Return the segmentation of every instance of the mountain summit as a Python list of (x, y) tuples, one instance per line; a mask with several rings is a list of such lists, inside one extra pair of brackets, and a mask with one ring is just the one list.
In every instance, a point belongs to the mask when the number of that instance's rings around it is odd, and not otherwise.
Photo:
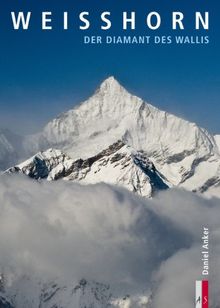
[(99, 88), (99, 91), (101, 91), (108, 92), (106, 91), (115, 92), (119, 91), (123, 88), (120, 84), (113, 76), (111, 76), (109, 77), (102, 82)]
[[(165, 179), (169, 186), (179, 186), (190, 190), (209, 193), (218, 195), (220, 190), (220, 150), (217, 144), (218, 139), (210, 134), (204, 129), (199, 127), (195, 124), (158, 109), (139, 98), (131, 94), (113, 77), (108, 77), (100, 86), (90, 98), (49, 122), (40, 133), (25, 138), (24, 143), (25, 150), (32, 155), (40, 151), (45, 151), (50, 148), (61, 150), (75, 161), (80, 159), (85, 161), (90, 158), (95, 157), (105, 150), (112, 146), (120, 140), (127, 147), (138, 153), (143, 153), (144, 157), (152, 163), (159, 174)], [(85, 176), (93, 183), (102, 181), (113, 183), (109, 180), (108, 171)]]

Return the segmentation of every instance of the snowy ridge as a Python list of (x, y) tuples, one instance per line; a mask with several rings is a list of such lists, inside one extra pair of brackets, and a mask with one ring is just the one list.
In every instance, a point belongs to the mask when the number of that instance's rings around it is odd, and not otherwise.
[(98, 182), (103, 182), (115, 185), (118, 185), (145, 197), (151, 197), (156, 191), (168, 188), (168, 183), (164, 177), (158, 172), (152, 162), (147, 157), (145, 152), (136, 152), (119, 140), (111, 146), (94, 156), (84, 160), (82, 159), (74, 160), (59, 150), (50, 149), (44, 152), (40, 152), (31, 158), (21, 164), (18, 165), (7, 170), (6, 173), (11, 173), (20, 172), (27, 175), (32, 178), (39, 180), (40, 179), (55, 180), (62, 179), (72, 181), (78, 181), (85, 184), (94, 184)]
[(47, 151), (38, 153), (29, 159), (20, 164), (6, 170), (6, 173), (12, 173), (19, 172), (29, 176), (30, 177), (36, 179), (42, 179), (47, 178), (50, 176), (50, 172), (56, 167), (59, 165), (68, 168), (70, 162), (71, 165), (72, 161), (66, 154), (62, 153), (62, 151), (53, 149), (48, 149)]
[[(195, 150), (202, 155), (217, 151), (213, 137), (206, 131), (191, 123), (160, 110), (145, 102), (141, 99), (128, 93), (114, 78), (110, 77), (100, 87), (91, 98), (78, 106), (48, 123), (43, 132), (34, 137), (40, 139), (39, 142), (46, 141), (40, 146), (57, 145), (62, 146), (63, 150), (67, 149), (73, 156), (82, 155), (86, 156), (95, 154), (104, 148), (123, 137), (132, 146), (136, 149), (155, 152), (168, 158), (177, 153), (182, 153)], [(85, 151), (78, 152), (77, 146), (83, 147)], [(86, 141), (90, 143), (82, 145)]]
[[(96, 308), (139, 308), (149, 308), (150, 299), (146, 295), (134, 296), (125, 295), (123, 298), (118, 298), (113, 295), (109, 285), (107, 285), (93, 281), (89, 281), (85, 279), (81, 279), (78, 283), (73, 282), (66, 285), (58, 279), (53, 281), (43, 282), (36, 279), (25, 276), (13, 283), (10, 287), (6, 286), (4, 291), (0, 293), (0, 308), (59, 308), (83, 308), (87, 307)], [(30, 289), (34, 287), (35, 292), (33, 295)], [(24, 294), (28, 294), (25, 298)]]

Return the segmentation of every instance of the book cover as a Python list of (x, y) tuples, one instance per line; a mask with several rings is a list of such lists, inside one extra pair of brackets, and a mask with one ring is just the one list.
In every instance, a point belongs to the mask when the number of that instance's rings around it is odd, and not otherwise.
[(192, 2), (168, 0), (74, 1), (44, 0), (2, 0), (0, 4), (0, 262), (0, 308), (192, 308), (220, 308), (220, 113), (219, 16), (220, 4), (213, 0), (196, 0)]

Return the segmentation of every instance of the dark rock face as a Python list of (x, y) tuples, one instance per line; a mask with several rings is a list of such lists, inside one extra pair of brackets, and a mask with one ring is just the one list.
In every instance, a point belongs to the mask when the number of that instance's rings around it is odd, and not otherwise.
[(160, 190), (164, 190), (169, 188), (169, 187), (165, 182), (166, 179), (157, 171), (153, 163), (147, 158), (146, 157), (143, 152), (141, 152), (136, 155), (135, 155), (133, 159), (135, 164), (149, 177), (152, 188), (153, 186), (153, 191)]
[(6, 297), (2, 294), (0, 294), (0, 308), (15, 308)]
[(220, 186), (220, 178), (218, 177), (214, 177), (205, 182), (204, 185), (201, 186), (198, 190), (200, 193), (204, 193), (205, 192), (211, 187), (216, 186), (216, 187)]
[(65, 154), (60, 151), (51, 149), (47, 150), (48, 151), (38, 153), (30, 159), (26, 161), (26, 163), (18, 165), (7, 170), (6, 169), (6, 173), (23, 173), (34, 179), (38, 180), (39, 179), (43, 179), (47, 178), (51, 170), (61, 163), (64, 163), (65, 160), (70, 160), (70, 158)]
[[(80, 170), (87, 169), (87, 171), (88, 173), (90, 169), (93, 164), (97, 161), (103, 159), (101, 158), (106, 158), (116, 152), (124, 146), (126, 145), (120, 140), (119, 140), (108, 148), (106, 149), (94, 156), (84, 160), (82, 159), (76, 160), (68, 170), (63, 170), (65, 171), (55, 178), (58, 179), (71, 175), (71, 179), (76, 179), (78, 178), (78, 174)], [(117, 154), (116, 153), (116, 158), (112, 160), (112, 163), (122, 158), (123, 157)]]

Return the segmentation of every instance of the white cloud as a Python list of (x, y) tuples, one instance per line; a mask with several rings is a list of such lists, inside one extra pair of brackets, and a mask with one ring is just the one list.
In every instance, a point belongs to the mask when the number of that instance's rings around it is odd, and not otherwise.
[(200, 251), (202, 226), (209, 226), (212, 232), (211, 241), (211, 265), (214, 270), (210, 277), (216, 282), (212, 289), (217, 295), (220, 282), (217, 272), (220, 267), (218, 257), (220, 250), (220, 228), (219, 224), (220, 210), (219, 200), (206, 200), (185, 191), (171, 190), (161, 193), (153, 200), (146, 200), (139, 198), (124, 190), (103, 184), (99, 184), (91, 186), (82, 186), (61, 181), (51, 183), (45, 182), (39, 183), (23, 177), (9, 176), (0, 178), (0, 266), (6, 271), (18, 275), (24, 275), (39, 276), (44, 280), (55, 277), (61, 277), (65, 281), (78, 281), (82, 278), (108, 283), (119, 296), (129, 293), (137, 294), (154, 286), (153, 300), (152, 304), (153, 308), (170, 307), (186, 308), (191, 307), (194, 299), (194, 281), (201, 277), (201, 260)]

